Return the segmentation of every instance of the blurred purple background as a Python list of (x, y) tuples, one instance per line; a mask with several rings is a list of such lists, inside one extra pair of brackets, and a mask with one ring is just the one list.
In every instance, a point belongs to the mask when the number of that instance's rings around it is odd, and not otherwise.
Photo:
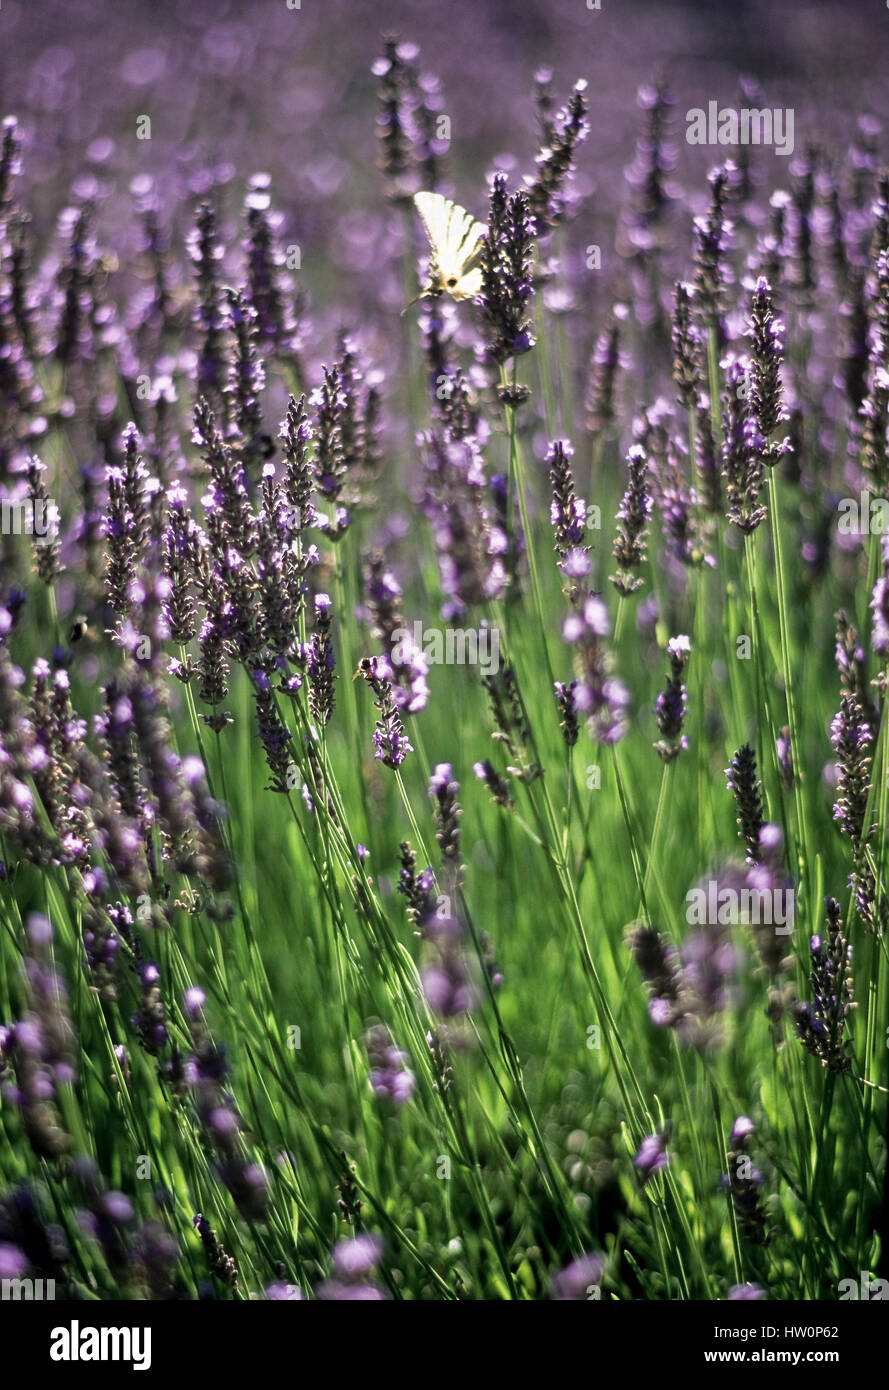
[[(578, 77), (588, 79), (590, 134), (578, 158), (578, 192), (591, 194), (570, 237), (575, 256), (590, 241), (610, 248), (640, 125), (638, 86), (663, 76), (675, 95), (676, 183), (706, 198), (705, 170), (728, 152), (688, 147), (683, 139), (685, 111), (710, 101), (737, 106), (739, 76), (750, 75), (761, 82), (763, 105), (794, 107), (797, 153), (812, 141), (830, 146), (842, 162), (860, 114), (889, 115), (889, 10), (881, 0), (833, 0), (829, 3), (645, 3), (641, 0), (601, 0), (602, 10), (589, 10), (584, 0), (310, 0), (290, 11), (285, 0), (106, 0), (3, 0), (0, 16), (0, 108), (19, 117), (26, 141), (24, 179), (37, 245), (53, 239), (58, 211), (75, 196), (91, 196), (98, 206), (97, 234), (124, 267), (139, 249), (133, 208), (132, 180), (153, 177), (161, 218), (180, 247), (197, 199), (213, 184), (234, 229), (248, 177), (259, 170), (271, 173), (274, 204), (283, 210), (285, 239), (300, 243), (311, 299), (351, 304), (350, 314), (377, 301), (392, 307), (404, 301), (398, 258), (398, 226), (376, 167), (376, 80), (370, 71), (388, 31), (419, 45), (421, 69), (441, 76), (441, 110), (451, 118), (450, 178), (454, 194), (478, 215), (484, 208), (484, 174), (496, 163), (518, 176), (531, 168), (538, 142), (532, 100), (535, 70), (551, 65), (559, 104)], [(761, 150), (759, 180), (767, 186), (788, 176), (788, 161)], [(151, 116), (151, 140), (136, 139), (139, 115)]]
[[(287, 10), (286, 0), (38, 0), (3, 0), (0, 16), (0, 106), (17, 114), (32, 137), (27, 165), (47, 201), (82, 169), (86, 157), (120, 173), (147, 166), (175, 181), (195, 180), (207, 160), (269, 169), (283, 198), (312, 207), (352, 184), (352, 205), (382, 194), (374, 174), (374, 80), (370, 71), (385, 30), (421, 45), (423, 65), (440, 75), (452, 123), (456, 171), (475, 171), (508, 149), (525, 159), (534, 147), (528, 107), (534, 72), (542, 63), (554, 67), (557, 90), (566, 92), (576, 77), (589, 79), (591, 134), (580, 160), (585, 175), (605, 179), (632, 153), (636, 88), (660, 72), (666, 76), (677, 98), (677, 114), (714, 98), (727, 105), (734, 100), (739, 72), (759, 78), (768, 104), (795, 106), (799, 141), (847, 142), (858, 113), (886, 114), (889, 61), (889, 11), (881, 0), (834, 0), (830, 3), (642, 3), (638, 0), (602, 0), (601, 11), (590, 11), (582, 0), (303, 0), (301, 10)], [(134, 118), (143, 112), (152, 116), (152, 140), (137, 144)]]

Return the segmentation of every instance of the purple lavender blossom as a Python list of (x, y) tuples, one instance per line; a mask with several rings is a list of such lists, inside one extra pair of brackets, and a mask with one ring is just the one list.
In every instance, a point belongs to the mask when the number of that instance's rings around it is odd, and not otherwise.
[(611, 673), (612, 661), (603, 641), (611, 631), (605, 604), (596, 596), (590, 594), (580, 611), (573, 612), (563, 623), (563, 637), (575, 650), (578, 683), (574, 693), (575, 707), (586, 719), (588, 729), (595, 741), (604, 744), (616, 744), (625, 736), (628, 726), (625, 713), (630, 697), (623, 683)]
[(223, 256), (223, 249), (218, 240), (216, 213), (212, 205), (205, 201), (198, 210), (195, 227), (188, 240), (188, 249), (195, 266), (198, 300), (195, 312), (195, 322), (200, 334), (200, 346), (198, 364), (198, 384), (201, 391), (212, 401), (220, 401), (226, 370), (223, 321), (219, 275), (219, 263)]
[(881, 538), (881, 552), (882, 572), (875, 583), (870, 602), (873, 626), (872, 631), (872, 645), (875, 654), (885, 661), (889, 656), (889, 532)]
[(840, 905), (829, 897), (825, 902), (827, 926), (827, 939), (816, 933), (810, 940), (810, 981), (813, 997), (811, 1002), (797, 1002), (794, 1009), (797, 1034), (807, 1049), (830, 1071), (836, 1073), (847, 1072), (851, 1065), (847, 1033), (849, 1013), (855, 1008), (851, 970), (852, 948), (843, 935)]
[(462, 814), (457, 800), (459, 784), (454, 777), (452, 766), (448, 763), (440, 763), (434, 768), (429, 784), (429, 794), (436, 802), (437, 821), (436, 836), (443, 862), (455, 873), (459, 873), (460, 839), (459, 821)]
[(32, 455), (27, 460), (28, 486), (28, 496), (32, 507), (33, 527), (32, 553), (36, 572), (42, 583), (50, 586), (58, 577), (61, 570), (61, 554), (62, 546), (59, 531), (59, 509), (48, 493), (44, 479), (46, 467), (39, 459)]
[(431, 866), (417, 875), (415, 854), (406, 841), (400, 844), (400, 858), (401, 866), (397, 889), (408, 901), (407, 915), (419, 935), (424, 935), (429, 922), (436, 910), (437, 902), (435, 879)]
[(365, 596), (372, 623), (372, 635), (383, 643), (384, 652), (376, 658), (378, 676), (390, 683), (395, 704), (400, 709), (412, 714), (425, 708), (428, 697), (428, 660), (405, 623), (401, 608), (402, 590), (392, 570), (387, 566), (382, 553), (374, 552), (368, 558), (364, 571)]
[(688, 700), (683, 674), (691, 654), (691, 642), (687, 636), (679, 636), (668, 640), (667, 651), (671, 667), (667, 687), (657, 698), (655, 710), (658, 725), (662, 738), (653, 745), (664, 762), (671, 762), (684, 750), (688, 748), (688, 738), (683, 732)]
[(591, 359), (586, 404), (587, 421), (591, 432), (595, 435), (607, 434), (612, 428), (615, 420), (615, 395), (619, 369), (627, 365), (627, 359), (621, 350), (622, 326), (627, 317), (626, 305), (615, 305), (608, 328), (598, 336)]
[(674, 309), (672, 335), (673, 351), (673, 375), (680, 403), (687, 410), (695, 409), (701, 384), (701, 351), (700, 336), (692, 322), (691, 313), (692, 287), (677, 281), (674, 291)]
[(871, 751), (873, 735), (859, 700), (853, 694), (844, 694), (839, 710), (831, 724), (831, 742), (837, 754), (837, 795), (832, 814), (843, 833), (851, 840), (854, 852), (857, 857), (865, 830), (865, 819), (870, 782)]
[(177, 481), (166, 493), (167, 519), (162, 538), (164, 573), (169, 582), (170, 589), (165, 611), (172, 641), (184, 646), (196, 635), (198, 622), (193, 590), (195, 572), (200, 562), (201, 534), (189, 510), (186, 489)]
[(369, 1233), (337, 1242), (331, 1254), (331, 1264), (334, 1273), (341, 1278), (348, 1280), (362, 1279), (373, 1273), (381, 1260), (383, 1244), (380, 1238)]
[(720, 1186), (729, 1193), (738, 1230), (743, 1237), (758, 1246), (765, 1246), (771, 1237), (767, 1227), (767, 1216), (760, 1193), (764, 1181), (762, 1173), (755, 1167), (748, 1153), (737, 1147), (737, 1143), (743, 1143), (753, 1132), (752, 1123), (739, 1120), (734, 1126), (727, 1153), (728, 1172), (722, 1175)]
[(551, 1284), (554, 1301), (581, 1301), (596, 1297), (606, 1269), (606, 1257), (596, 1251), (582, 1256), (572, 1261), (553, 1277)]
[(680, 960), (676, 948), (667, 942), (657, 927), (638, 923), (627, 928), (624, 941), (632, 953), (646, 986), (649, 999), (649, 1017), (656, 1027), (672, 1027), (684, 1017), (686, 1010), (684, 997), (685, 987)]
[(695, 428), (695, 461), (701, 502), (709, 518), (719, 518), (723, 514), (721, 467), (714, 435), (709, 399), (703, 392), (696, 397), (694, 408)]
[(726, 217), (725, 211), (729, 193), (737, 172), (735, 165), (729, 160), (723, 165), (712, 170), (708, 176), (711, 193), (711, 203), (706, 217), (697, 217), (694, 222), (695, 246), (695, 290), (704, 328), (716, 333), (719, 343), (723, 340), (724, 328), (722, 320), (727, 276), (726, 255), (732, 224)]
[(666, 1137), (656, 1133), (643, 1137), (639, 1149), (634, 1159), (634, 1165), (639, 1172), (643, 1187), (656, 1173), (664, 1171), (669, 1165), (669, 1156), (666, 1149)]
[(109, 604), (119, 616), (126, 617), (130, 606), (130, 587), (134, 579), (146, 533), (146, 510), (144, 494), (146, 482), (146, 471), (139, 452), (139, 441), (135, 426), (130, 424), (124, 435), (125, 461), (123, 467), (109, 467), (106, 474), (108, 489), (108, 506), (103, 529), (108, 543), (106, 582)]
[(435, 180), (422, 182), (418, 162), (418, 139), (417, 120), (418, 88), (415, 60), (418, 55), (418, 48), (391, 35), (385, 38), (385, 54), (374, 63), (372, 71), (379, 81), (378, 90), (379, 113), (377, 119), (376, 136), (380, 143), (379, 165), (386, 178), (388, 195), (393, 201), (404, 202), (421, 187), (436, 188)]
[(201, 1011), (193, 1011), (186, 1017), (193, 1047), (184, 1072), (206, 1140), (215, 1154), (217, 1173), (244, 1218), (255, 1220), (265, 1216), (268, 1197), (268, 1178), (262, 1167), (249, 1157), (243, 1138), (244, 1126), (229, 1086), (225, 1085), (229, 1072), (225, 1049), (216, 1045), (210, 1035)]
[(726, 377), (726, 390), (723, 397), (723, 470), (728, 508), (728, 520), (746, 535), (752, 533), (767, 516), (766, 508), (758, 502), (763, 480), (763, 442), (754, 420), (749, 412), (748, 367), (746, 360), (736, 359), (729, 362)]
[(748, 1117), (744, 1116), (739, 1116), (734, 1123), (729, 1138), (729, 1145), (734, 1148), (744, 1143), (747, 1138), (754, 1132), (755, 1126), (752, 1120)]
[(316, 1298), (321, 1301), (386, 1301), (387, 1295), (378, 1285), (356, 1282), (347, 1282), (333, 1279), (323, 1281), (317, 1287), (315, 1291)]
[(253, 688), (257, 714), (259, 736), (271, 775), (271, 781), (266, 788), (287, 796), (296, 784), (292, 771), (294, 767), (291, 750), (292, 735), (280, 715), (269, 679), (265, 672), (259, 671), (254, 674)]
[(499, 773), (490, 760), (483, 760), (475, 763), (472, 768), (476, 778), (486, 786), (495, 804), (499, 805), (508, 809), (513, 807), (514, 803), (510, 793), (509, 784)]
[(362, 658), (358, 669), (374, 693), (374, 705), (379, 714), (373, 736), (374, 757), (393, 770), (399, 768), (413, 748), (406, 734), (394, 699), (392, 685), (378, 674), (382, 664), (378, 657)]
[(646, 558), (647, 544), (647, 525), (652, 509), (652, 501), (648, 481), (648, 459), (644, 448), (638, 444), (631, 447), (627, 456), (628, 482), (617, 515), (620, 524), (614, 543), (612, 552), (619, 565), (618, 573), (609, 577), (611, 582), (623, 596), (628, 596), (640, 588), (643, 580), (634, 573)]
[(316, 1298), (322, 1301), (384, 1301), (387, 1296), (382, 1288), (373, 1281), (382, 1253), (382, 1242), (379, 1237), (365, 1233), (336, 1242), (331, 1257), (331, 1277), (318, 1285), (315, 1291)]
[(573, 457), (573, 450), (568, 440), (556, 440), (551, 443), (546, 457), (552, 490), (552, 498), (550, 506), (550, 518), (554, 539), (554, 547), (559, 558), (559, 566), (564, 570), (569, 555), (576, 557), (579, 553), (588, 554), (588, 547), (584, 545), (586, 531), (585, 504), (576, 494), (569, 460)]
[(750, 408), (762, 445), (762, 461), (771, 468), (780, 461), (789, 449), (789, 442), (786, 438), (778, 443), (771, 438), (778, 425), (789, 417), (783, 402), (781, 371), (783, 356), (783, 323), (774, 316), (771, 287), (765, 277), (758, 277), (752, 296), (748, 334), (751, 339), (750, 380)]
[(679, 953), (683, 987), (682, 1001), (684, 1014), (678, 1021), (678, 1030), (682, 1042), (703, 1052), (711, 1051), (721, 1046), (724, 1040), (720, 1020), (728, 1008), (737, 998), (736, 978), (739, 955), (731, 940), (729, 932), (721, 923), (708, 922), (686, 933)]
[(792, 789), (795, 776), (791, 735), (789, 726), (783, 726), (776, 737), (776, 748), (779, 771), (782, 783), (786, 790)]
[(12, 1245), (4, 1242), (0, 1244), (0, 1279), (7, 1280), (13, 1280), (19, 1278), (29, 1267), (29, 1262), (23, 1251)]
[(733, 793), (739, 813), (737, 823), (747, 848), (747, 859), (750, 864), (756, 863), (759, 855), (759, 839), (764, 820), (762, 798), (762, 788), (757, 776), (756, 754), (751, 745), (745, 744), (735, 753), (726, 771), (728, 789)]
[(457, 440), (447, 434), (440, 435), (433, 432), (426, 436), (427, 512), (432, 522), (434, 540), (438, 554), (440, 583), (444, 599), (442, 615), (447, 619), (463, 616), (467, 608), (501, 597), (506, 587), (507, 577), (503, 559), (507, 545), (506, 538), (491, 515), (481, 454), (476, 440), (469, 438)]
[(576, 744), (579, 734), (576, 703), (576, 691), (578, 682), (574, 680), (569, 683), (554, 682), (554, 695), (561, 716), (560, 726), (566, 745), (570, 748)]
[(228, 326), (234, 345), (231, 362), (224, 389), (225, 411), (229, 424), (227, 444), (236, 451), (243, 466), (248, 472), (266, 458), (272, 446), (269, 437), (263, 432), (261, 398), (265, 383), (265, 368), (256, 348), (259, 338), (258, 314), (244, 291), (227, 289)]
[(586, 119), (586, 81), (577, 81), (565, 107), (556, 114), (555, 118), (547, 120), (545, 130), (546, 144), (536, 157), (537, 172), (533, 178), (526, 178), (536, 236), (542, 236), (564, 218), (570, 205), (570, 182), (576, 149), (584, 139), (589, 129)]
[(200, 1242), (203, 1246), (210, 1272), (223, 1284), (232, 1289), (238, 1288), (238, 1265), (219, 1242), (217, 1234), (202, 1212), (197, 1212), (193, 1220), (194, 1229), (200, 1237)]
[(534, 344), (529, 306), (533, 291), (531, 268), (534, 234), (534, 225), (528, 195), (521, 191), (508, 196), (505, 174), (496, 173), (492, 184), (487, 233), (483, 243), (481, 263), (482, 275), (481, 304), (491, 328), (487, 351), (494, 362), (501, 364), (530, 350)]
[(247, 276), (249, 300), (255, 314), (257, 340), (261, 350), (278, 355), (279, 360), (296, 372), (299, 367), (300, 336), (295, 313), (302, 306), (285, 264), (285, 257), (277, 241), (283, 218), (271, 207), (270, 180), (268, 174), (255, 174), (250, 180), (245, 203), (246, 236), (244, 246), (247, 262)]
[(332, 621), (332, 602), (327, 594), (317, 594), (314, 601), (315, 627), (307, 652), (307, 670), (309, 678), (309, 698), (312, 714), (319, 725), (324, 726), (330, 721), (334, 707), (335, 658), (331, 633)]
[(383, 1024), (378, 1024), (369, 1029), (364, 1039), (370, 1066), (369, 1080), (372, 1090), (378, 1098), (388, 1100), (399, 1106), (407, 1103), (412, 1097), (416, 1083), (414, 1075), (408, 1066), (408, 1054), (395, 1046), (388, 1029)]
[(52, 926), (41, 914), (30, 914), (27, 924), (28, 947), (24, 962), (28, 1009), (24, 1017), (5, 1030), (0, 1041), (2, 1088), (5, 1102), (19, 1114), (24, 1135), (36, 1155), (47, 1160), (57, 1159), (69, 1146), (70, 1140), (62, 1125), (58, 1107), (58, 1087), (72, 1084), (76, 1077), (75, 1060), (76, 1039), (69, 1012), (65, 984), (53, 965), (51, 957)]
[(318, 516), (318, 525), (332, 541), (339, 541), (348, 529), (351, 520), (348, 510), (338, 502), (346, 481), (348, 462), (344, 440), (344, 424), (347, 418), (349, 406), (339, 367), (335, 364), (332, 368), (323, 367), (323, 382), (309, 400), (315, 411), (315, 430), (316, 450), (314, 466), (315, 481), (320, 497), (331, 507), (331, 513)]
[(131, 1023), (144, 1049), (149, 1055), (156, 1056), (168, 1043), (168, 1031), (166, 1025), (166, 1012), (160, 982), (160, 971), (154, 963), (144, 961), (138, 968), (141, 997), (139, 1010), (132, 1018)]
[(421, 968), (421, 979), (426, 1002), (432, 1013), (443, 1019), (457, 1019), (471, 1010), (477, 998), (477, 992), (469, 971), (465, 957), (459, 946), (442, 934), (437, 944), (437, 956)]

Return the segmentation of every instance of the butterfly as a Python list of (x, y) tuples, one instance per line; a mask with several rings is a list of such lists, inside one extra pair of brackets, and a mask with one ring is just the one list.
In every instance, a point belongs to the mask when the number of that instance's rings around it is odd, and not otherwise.
[(456, 300), (472, 299), (482, 289), (481, 254), (482, 248), (480, 239), (486, 234), (487, 228), (477, 221), (463, 208), (439, 194), (431, 192), (417, 192), (413, 200), (425, 228), (430, 244), (429, 279), (418, 298), (448, 293)]

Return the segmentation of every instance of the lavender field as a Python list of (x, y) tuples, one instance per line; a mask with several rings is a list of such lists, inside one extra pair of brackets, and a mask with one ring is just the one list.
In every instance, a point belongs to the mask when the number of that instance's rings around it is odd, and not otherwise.
[(768, 6), (530, 3), (171, 0), (159, 5), (54, 0), (0, 7), (0, 1273), (3, 1301), (845, 1301), (889, 1298), (889, 863), (889, 11), (874, 3)]

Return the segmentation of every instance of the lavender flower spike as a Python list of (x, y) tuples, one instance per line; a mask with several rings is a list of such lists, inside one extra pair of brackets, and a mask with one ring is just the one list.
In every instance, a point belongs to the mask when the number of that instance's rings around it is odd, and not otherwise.
[(652, 1134), (643, 1138), (638, 1151), (634, 1159), (634, 1165), (640, 1174), (643, 1187), (656, 1173), (664, 1171), (668, 1166), (670, 1160), (666, 1150), (666, 1137), (659, 1134)]
[(410, 1100), (416, 1083), (414, 1075), (407, 1065), (408, 1055), (395, 1046), (388, 1028), (382, 1024), (377, 1024), (369, 1029), (365, 1037), (365, 1045), (370, 1066), (370, 1085), (377, 1098), (389, 1100), (401, 1106)]
[(586, 404), (587, 421), (590, 431), (595, 435), (606, 433), (612, 429), (615, 419), (615, 399), (619, 368), (626, 365), (626, 359), (621, 350), (621, 326), (627, 315), (626, 305), (616, 304), (607, 328), (597, 338), (590, 364), (590, 376)]
[(762, 440), (748, 408), (749, 390), (747, 364), (740, 359), (729, 362), (726, 378), (727, 384), (723, 399), (723, 468), (728, 506), (728, 520), (746, 535), (752, 533), (766, 517), (766, 509), (758, 503), (763, 479), (763, 453)]
[(577, 711), (586, 717), (589, 731), (597, 742), (607, 744), (618, 743), (627, 733), (626, 709), (630, 698), (625, 685), (612, 674), (612, 659), (603, 642), (610, 630), (607, 611), (601, 599), (591, 593), (580, 611), (570, 614), (563, 625), (563, 638), (574, 646), (578, 681), (574, 696), (574, 704)]
[(568, 440), (556, 440), (550, 446), (546, 457), (552, 491), (550, 518), (559, 567), (569, 580), (565, 592), (571, 599), (577, 595), (577, 580), (590, 571), (589, 547), (584, 544), (586, 529), (586, 510), (584, 501), (576, 496), (570, 462), (573, 452)]
[(618, 573), (609, 577), (610, 581), (623, 596), (628, 596), (638, 589), (643, 581), (634, 573), (646, 558), (647, 542), (647, 525), (652, 509), (652, 498), (648, 485), (648, 459), (644, 448), (637, 444), (631, 447), (627, 456), (628, 483), (617, 516), (620, 523), (612, 552), (619, 565)]
[(565, 743), (569, 749), (577, 743), (579, 733), (575, 695), (578, 683), (574, 680), (569, 683), (554, 682), (554, 695), (561, 716), (560, 725)]
[(866, 809), (870, 787), (871, 750), (873, 735), (860, 702), (854, 695), (847, 694), (842, 697), (841, 707), (831, 725), (831, 742), (837, 754), (837, 799), (832, 813), (841, 830), (852, 841), (853, 851), (857, 859), (864, 834)]
[(875, 583), (870, 602), (873, 626), (872, 631), (872, 644), (875, 654), (885, 661), (889, 656), (889, 531), (881, 538), (881, 573)]
[(695, 246), (695, 289), (704, 326), (721, 340), (724, 331), (722, 317), (725, 294), (727, 245), (732, 226), (724, 214), (732, 181), (738, 170), (730, 160), (723, 165), (712, 170), (708, 176), (711, 192), (711, 203), (706, 217), (696, 218), (694, 222)]
[(772, 441), (771, 437), (779, 424), (789, 418), (784, 406), (780, 371), (783, 358), (783, 323), (774, 316), (771, 287), (765, 277), (759, 277), (753, 292), (748, 335), (752, 340), (749, 376), (750, 380), (750, 407), (761, 441), (761, 457), (766, 466), (773, 468), (789, 450), (789, 440)]
[(672, 333), (673, 355), (673, 375), (680, 403), (687, 411), (695, 408), (701, 384), (701, 353), (699, 339), (691, 319), (691, 296), (693, 292), (688, 285), (677, 281), (674, 292), (674, 309)]
[(484, 314), (491, 327), (488, 349), (493, 362), (500, 363), (528, 351), (534, 346), (528, 304), (533, 294), (532, 271), (533, 223), (527, 194), (521, 191), (508, 196), (505, 175), (497, 173), (494, 177), (491, 193), (487, 235), (482, 250), (482, 284), (481, 301)]
[(374, 703), (379, 715), (373, 736), (374, 756), (386, 766), (394, 770), (403, 763), (408, 753), (414, 750), (407, 737), (393, 695), (391, 683), (379, 675), (379, 663), (377, 658), (371, 657), (362, 659), (359, 663), (358, 671), (369, 684), (375, 696)]
[(130, 587), (135, 576), (146, 534), (147, 512), (144, 498), (146, 471), (138, 451), (139, 443), (135, 426), (130, 423), (124, 434), (124, 466), (107, 468), (108, 504), (104, 527), (108, 543), (106, 582), (109, 604), (120, 617), (126, 617), (130, 608)]
[(843, 935), (839, 903), (829, 897), (826, 901), (827, 941), (820, 935), (812, 936), (810, 944), (812, 1002), (798, 1002), (795, 1008), (797, 1034), (809, 1052), (832, 1072), (841, 1073), (849, 1070), (851, 1063), (848, 1054), (850, 1043), (846, 1035), (848, 1013), (855, 1008), (851, 970), (852, 948)]
[(368, 556), (364, 573), (364, 588), (368, 612), (372, 622), (372, 635), (383, 642), (384, 651), (377, 659), (377, 675), (391, 683), (393, 697), (397, 708), (414, 714), (425, 708), (428, 697), (428, 660), (405, 623), (401, 607), (402, 589), (381, 552), (373, 552)]
[(335, 660), (331, 635), (332, 604), (328, 594), (317, 594), (315, 598), (315, 631), (312, 636), (307, 657), (307, 666), (309, 678), (309, 699), (312, 715), (321, 726), (326, 725), (332, 716), (334, 705)]
[(671, 665), (667, 688), (658, 695), (655, 708), (657, 722), (663, 738), (653, 745), (663, 761), (669, 763), (688, 747), (688, 739), (683, 730), (688, 700), (683, 675), (691, 653), (691, 642), (687, 636), (682, 635), (670, 639), (667, 644), (667, 652)]
[(227, 367), (224, 339), (224, 329), (219, 276), (219, 264), (223, 256), (223, 249), (218, 238), (216, 212), (211, 204), (205, 203), (198, 209), (195, 227), (188, 237), (188, 249), (195, 266), (197, 286), (197, 306), (195, 312), (195, 323), (200, 335), (200, 345), (198, 367), (198, 380), (201, 391), (217, 405), (220, 401)]
[(760, 833), (763, 827), (764, 819), (761, 784), (757, 777), (756, 753), (749, 744), (744, 744), (733, 756), (726, 771), (728, 788), (733, 793), (739, 814), (737, 822), (746, 845), (748, 864), (758, 863)]
[(565, 108), (558, 113), (554, 121), (547, 121), (548, 146), (540, 151), (536, 160), (538, 171), (533, 181), (527, 179), (531, 206), (537, 235), (542, 236), (564, 216), (569, 203), (567, 188), (573, 168), (574, 153), (589, 129), (585, 116), (587, 106), (585, 92), (587, 84), (583, 79), (576, 83)]

